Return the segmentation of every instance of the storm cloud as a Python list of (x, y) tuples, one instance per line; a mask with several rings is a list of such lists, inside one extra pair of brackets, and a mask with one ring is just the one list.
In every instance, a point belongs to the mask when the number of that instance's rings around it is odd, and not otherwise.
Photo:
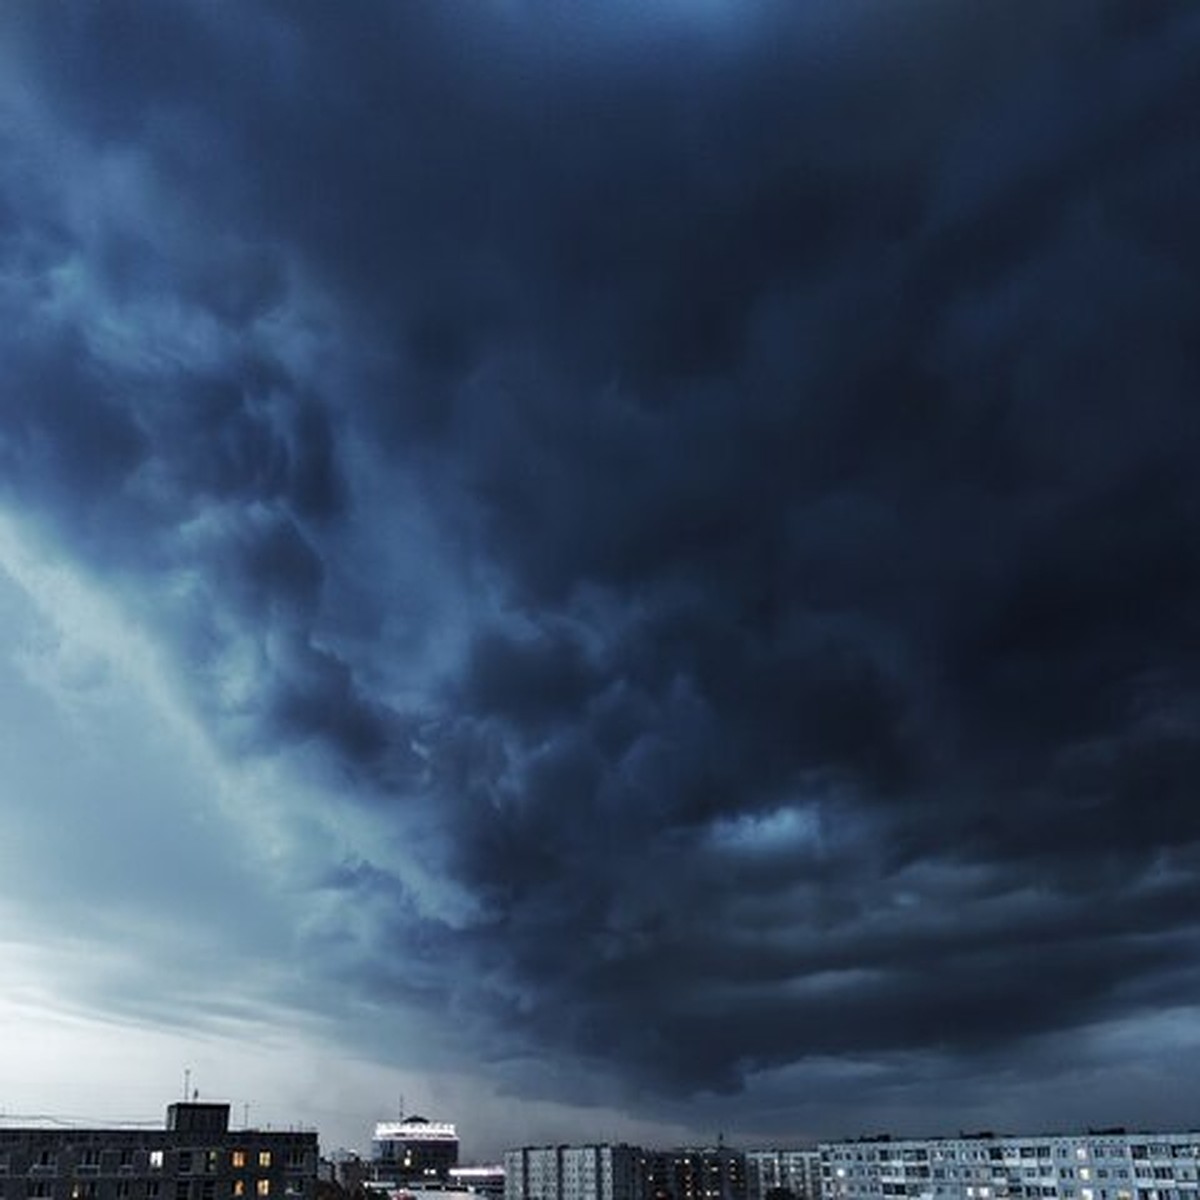
[[(1053, 1085), (1083, 1067), (1134, 1070), (1114, 1030), (1195, 1017), (1200, 973), (1200, 250), (1193, 217), (1200, 206), (1200, 15), (1187, 3), (699, 2), (497, 3), (427, 4), (15, 4), (4, 10), (0, 194), (0, 499), (27, 537), (79, 571), (156, 648), (167, 685), (224, 763), (270, 765), (305, 782), (272, 893), (294, 911), (274, 997), (331, 1019), (348, 1046), (372, 1044), (352, 1002), (446, 1032), (440, 1050), (399, 1036), (380, 1053), (486, 1064), (501, 1088), (528, 1097), (614, 1099), (652, 1116), (744, 1089), (744, 1128), (789, 1130), (779, 1092), (830, 1097), (791, 1128), (850, 1131), (906, 1065), (914, 1112), (971, 1096), (991, 1077), (1046, 1122), (1080, 1120)], [(1197, 1050), (1147, 1032), (1142, 1067)]]

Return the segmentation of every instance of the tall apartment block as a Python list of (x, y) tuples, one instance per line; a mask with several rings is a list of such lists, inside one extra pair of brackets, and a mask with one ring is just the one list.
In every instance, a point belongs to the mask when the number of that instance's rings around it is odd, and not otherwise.
[(649, 1200), (747, 1200), (747, 1166), (745, 1153), (719, 1146), (700, 1148), (678, 1148), (674, 1150), (655, 1152), (646, 1155), (647, 1188)]
[(787, 1192), (798, 1200), (821, 1200), (821, 1159), (817, 1149), (761, 1149), (746, 1151), (747, 1200), (763, 1200), (772, 1192)]
[(0, 1128), (0, 1200), (310, 1200), (314, 1199), (319, 1147), (316, 1132), (230, 1131), (228, 1104), (194, 1102), (169, 1105), (165, 1129), (77, 1128)]
[(898, 1197), (933, 1200), (1198, 1200), (1198, 1172), (1200, 1168), (1200, 1132), (1136, 1134), (1114, 1129), (1080, 1135), (1021, 1137), (984, 1135), (928, 1140), (874, 1139), (822, 1144), (820, 1148), (823, 1200), (883, 1200)]
[(504, 1156), (505, 1200), (646, 1200), (644, 1177), (644, 1153), (640, 1148), (624, 1144), (592, 1144), (594, 1145), (528, 1147), (507, 1151)]

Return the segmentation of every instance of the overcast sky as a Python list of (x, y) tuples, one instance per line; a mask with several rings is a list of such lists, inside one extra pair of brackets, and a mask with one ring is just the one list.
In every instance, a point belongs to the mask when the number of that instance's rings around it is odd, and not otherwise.
[(459, 1123), (468, 1156), (558, 1138), (791, 1142), (829, 1135), (1200, 1122), (1200, 125), (1200, 7), (1156, 0), (228, 0), (9, 0), (0, 11), (0, 1111), (151, 1119), (191, 1081), (253, 1121), (319, 1126), (325, 1146), (360, 1143), (399, 1107)]

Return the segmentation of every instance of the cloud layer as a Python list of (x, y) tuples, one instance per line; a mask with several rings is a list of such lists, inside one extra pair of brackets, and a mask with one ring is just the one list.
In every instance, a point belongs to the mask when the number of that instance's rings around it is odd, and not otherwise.
[(551, 6), (527, 3), (360, 6), (350, 18), (324, 4), (15, 6), (4, 13), (0, 268), (3, 362), (0, 498), (30, 544), (66, 563), (155, 648), (161, 685), (227, 768), (304, 781), (239, 791), (231, 819), (282, 831), (262, 888), (292, 915), (272, 999), (329, 1018), (349, 1045), (369, 1044), (380, 1012), (431, 1032), (421, 1052), (401, 1033), (381, 1053), (454, 1063), (455, 1045), (520, 1094), (633, 1103), (648, 1114), (749, 1086), (747, 1128), (785, 1127), (780, 1096), (826, 1087), (830, 1107), (806, 1126), (847, 1122), (901, 1070), (915, 1111), (1004, 1073), (1005, 1098), (1085, 1070), (1132, 1072), (1125, 1031), (1144, 1022), (1147, 1061), (1173, 1051), (1154, 1031), (1193, 1013), (1200, 976), (1200, 475), (1196, 105), (1200, 22), (1186, 3), (750, 3)]

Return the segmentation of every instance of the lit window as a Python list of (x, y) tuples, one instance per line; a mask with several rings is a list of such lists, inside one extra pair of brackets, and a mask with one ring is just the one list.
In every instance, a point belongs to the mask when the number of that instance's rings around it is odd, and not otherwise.
[(160, 1150), (155, 1150), (150, 1152), (149, 1157), (149, 1167), (153, 1170), (162, 1170), (164, 1161), (164, 1152)]
[(246, 1151), (241, 1149), (236, 1149), (231, 1152), (231, 1166), (234, 1168), (243, 1168), (246, 1166), (247, 1156)]
[(245, 1194), (245, 1181), (241, 1179), (238, 1179), (233, 1182), (232, 1196), (237, 1197), (243, 1197)]
[(258, 1155), (258, 1163), (261, 1168), (270, 1168), (272, 1159), (271, 1152), (266, 1150), (261, 1150)]
[(256, 1194), (260, 1197), (267, 1197), (270, 1193), (270, 1181), (266, 1179), (259, 1179), (256, 1183)]

